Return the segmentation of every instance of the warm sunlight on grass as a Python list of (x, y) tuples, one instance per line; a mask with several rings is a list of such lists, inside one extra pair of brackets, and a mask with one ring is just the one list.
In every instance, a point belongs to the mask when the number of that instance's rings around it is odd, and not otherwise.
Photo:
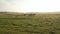
[(1, 13), (0, 16), (0, 34), (60, 34), (60, 26), (59, 28), (60, 24), (60, 14), (38, 14), (34, 15), (30, 14), (26, 14), (22, 15), (23, 14), (18, 14), (18, 17), (16, 14), (12, 14), (11, 12), (11, 14)]

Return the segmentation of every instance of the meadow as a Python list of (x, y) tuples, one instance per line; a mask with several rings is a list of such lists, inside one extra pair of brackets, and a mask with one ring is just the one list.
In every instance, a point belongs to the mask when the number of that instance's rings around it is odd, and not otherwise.
[(38, 14), (34, 16), (21, 16), (13, 17), (10, 15), (4, 14), (0, 14), (0, 34), (60, 34), (60, 14)]

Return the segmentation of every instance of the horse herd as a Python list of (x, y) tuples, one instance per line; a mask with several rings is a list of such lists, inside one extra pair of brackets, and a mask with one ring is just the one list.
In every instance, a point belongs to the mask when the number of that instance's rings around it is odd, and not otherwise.
[(37, 14), (7, 14), (12, 17), (24, 16), (35, 16)]

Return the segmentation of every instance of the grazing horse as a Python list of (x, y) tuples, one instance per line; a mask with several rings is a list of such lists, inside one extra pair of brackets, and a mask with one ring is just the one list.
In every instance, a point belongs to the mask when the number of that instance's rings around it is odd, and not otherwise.
[(37, 14), (23, 14), (23, 16), (35, 16)]
[(24, 14), (24, 16), (35, 16), (37, 14)]
[(27, 16), (35, 16), (37, 14), (30, 14)]

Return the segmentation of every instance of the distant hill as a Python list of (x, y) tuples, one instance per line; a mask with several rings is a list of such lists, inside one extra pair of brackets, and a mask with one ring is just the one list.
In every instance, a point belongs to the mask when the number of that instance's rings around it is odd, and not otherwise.
[(21, 14), (60, 14), (60, 12), (28, 12), (24, 13), (18, 12), (11, 12), (5, 11), (7, 12), (3, 11), (0, 11), (0, 14), (18, 14), (16, 15)]

